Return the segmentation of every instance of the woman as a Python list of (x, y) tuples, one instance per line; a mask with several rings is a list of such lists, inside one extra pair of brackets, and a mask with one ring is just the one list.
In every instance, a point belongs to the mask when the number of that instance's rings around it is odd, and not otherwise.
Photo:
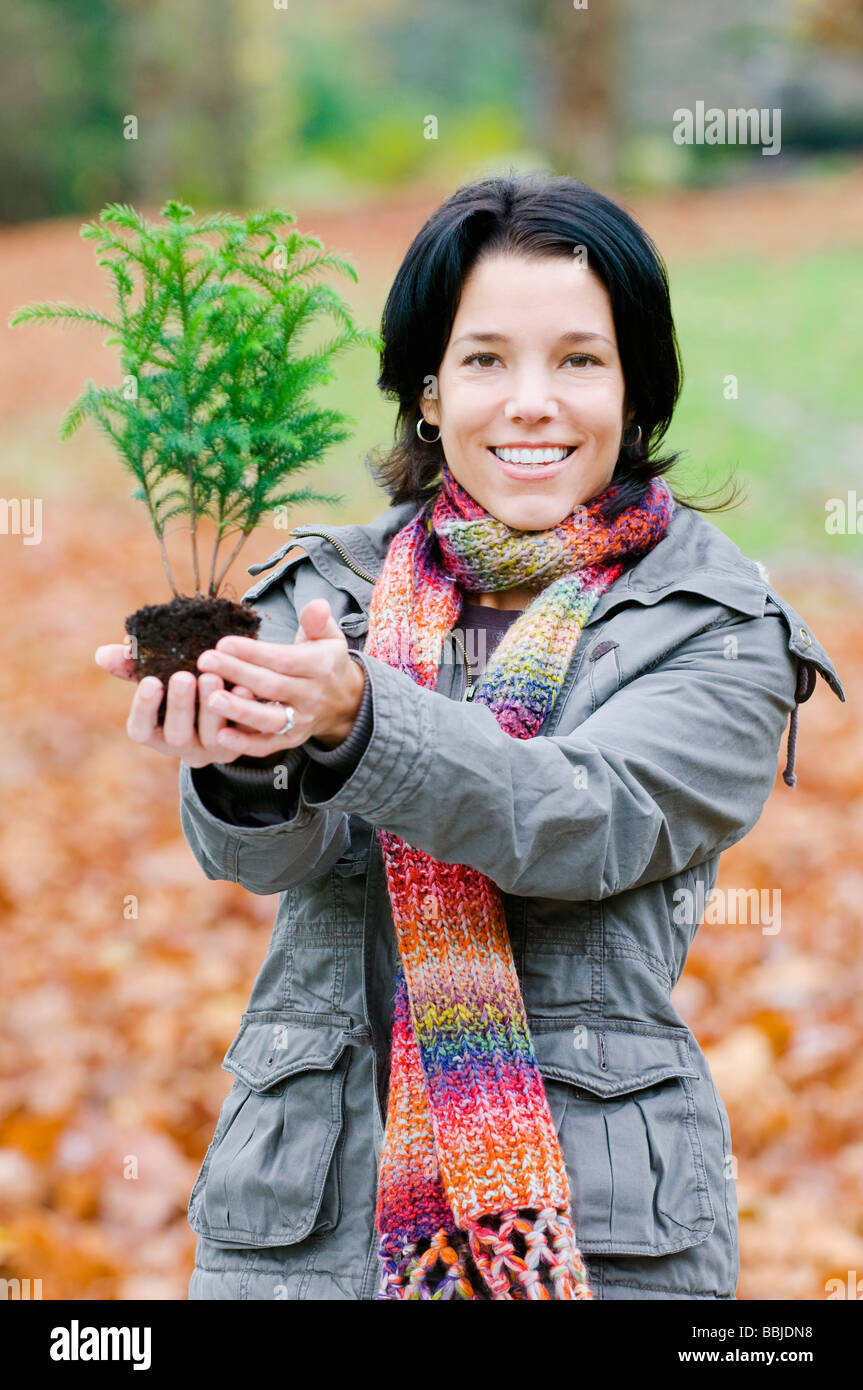
[[(734, 1299), (738, 1273), (737, 1215), (729, 1121), (701, 1049), (670, 1001), (724, 851), (753, 827), (774, 784), (781, 733), (792, 714), (786, 782), (792, 785), (797, 702), (811, 694), (817, 669), (844, 700), (832, 663), (805, 624), (722, 532), (669, 492), (660, 447), (679, 393), (679, 365), (665, 269), (648, 236), (617, 204), (573, 180), (531, 175), (463, 186), (423, 226), (400, 267), (384, 310), (381, 388), (399, 399), (397, 446), (377, 468), (392, 505), (368, 525), (306, 526), (254, 573), (270, 569), (299, 539), (305, 549), (244, 595), (265, 617), (260, 640), (223, 639), (200, 659), (200, 725), (194, 729), (195, 677), (171, 677), (164, 729), (155, 726), (161, 683), (141, 681), (126, 725), (130, 738), (180, 760), (181, 825), (204, 874), (280, 897), (272, 943), (224, 1065), (235, 1077), (190, 1200), (189, 1218), (199, 1238), (190, 1298)], [(98, 658), (117, 675), (132, 675), (117, 646)]]

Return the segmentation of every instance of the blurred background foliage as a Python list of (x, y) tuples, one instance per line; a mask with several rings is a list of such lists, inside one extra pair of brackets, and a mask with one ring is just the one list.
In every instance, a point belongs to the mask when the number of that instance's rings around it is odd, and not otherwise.
[[(192, 204), (255, 203), (263, 196), (334, 202), (417, 179), (451, 182), (482, 161), (545, 157), (556, 171), (647, 189), (774, 176), (776, 159), (744, 146), (674, 146), (667, 137), (673, 110), (707, 96), (707, 105), (782, 107), (782, 173), (819, 158), (828, 162), (863, 149), (863, 22), (859, 0), (772, 0), (753, 13), (749, 0), (694, 5), (684, 0), (615, 0), (577, 11), (551, 0), (473, 0), (468, 17), (460, 0), (418, 6), (384, 0), (248, 5), (245, 0), (151, 0), (30, 0), (5, 6), (0, 14), (0, 50), (7, 55), (0, 97), (0, 222), (87, 211), (109, 200), (160, 202), (166, 186)], [(427, 115), (437, 116), (438, 139), (416, 138)], [(117, 138), (130, 114), (139, 121), (138, 139)]]
[[(357, 226), (339, 219), (375, 205), (412, 203), (365, 259), (353, 303), (375, 324), (401, 254), (428, 212), (460, 182), (500, 170), (541, 167), (592, 181), (668, 229), (659, 244), (673, 271), (674, 304), (685, 365), (685, 388), (670, 442), (685, 453), (674, 479), (705, 493), (735, 471), (745, 477), (750, 501), (717, 515), (717, 523), (767, 561), (799, 546), (857, 564), (857, 534), (826, 535), (823, 524), (825, 468), (840, 496), (853, 486), (861, 437), (855, 417), (860, 352), (847, 285), (862, 272), (853, 203), (825, 205), (822, 241), (777, 214), (783, 188), (810, 186), (810, 220), (817, 216), (818, 191), (855, 176), (863, 149), (863, 44), (860, 0), (775, 0), (753, 12), (747, 0), (717, 6), (677, 0), (614, 0), (581, 10), (549, 0), (474, 0), (468, 19), (459, 0), (410, 7), (401, 0), (246, 3), (242, 0), (151, 0), (31, 0), (0, 12), (0, 49), (6, 56), (0, 88), (0, 224), (28, 226), (39, 220), (91, 214), (111, 199), (154, 210), (169, 196), (188, 201), (198, 210), (278, 205), (355, 238)], [(782, 109), (781, 152), (769, 156), (753, 145), (677, 145), (672, 138), (675, 110), (705, 106)], [(394, 411), (376, 395), (374, 358), (368, 352), (346, 357), (331, 397), (356, 414), (365, 447), (387, 438)], [(697, 245), (685, 196), (727, 192), (722, 219), (743, 190), (761, 190), (761, 202), (748, 205), (753, 245), (742, 235)], [(40, 477), (60, 463), (44, 411), (27, 411), (28, 392), (16, 399), (7, 459), (12, 478), (31, 468), (37, 439)], [(379, 498), (349, 443), (332, 452), (330, 466), (350, 516)], [(738, 377), (737, 397), (726, 396), (728, 374)], [(677, 221), (660, 215), (680, 205)]]

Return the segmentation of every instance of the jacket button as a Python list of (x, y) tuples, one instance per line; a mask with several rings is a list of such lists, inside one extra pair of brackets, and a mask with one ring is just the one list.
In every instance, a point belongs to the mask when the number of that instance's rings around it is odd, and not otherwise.
[(807, 646), (811, 647), (812, 643), (812, 637), (805, 628), (800, 628), (799, 633), (800, 637)]

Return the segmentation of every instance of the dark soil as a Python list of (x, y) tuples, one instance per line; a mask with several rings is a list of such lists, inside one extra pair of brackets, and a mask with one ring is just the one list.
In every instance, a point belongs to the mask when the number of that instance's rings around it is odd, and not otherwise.
[[(144, 606), (125, 619), (125, 629), (132, 639), (132, 654), (136, 668), (136, 678), (139, 682), (146, 676), (156, 676), (163, 682), (164, 690), (156, 721), (162, 725), (166, 710), (168, 680), (175, 671), (186, 670), (198, 676), (197, 658), (206, 650), (213, 648), (221, 637), (234, 634), (257, 638), (262, 616), (250, 607), (225, 598), (203, 598), (181, 595), (164, 604)], [(200, 696), (196, 688), (196, 723)], [(233, 683), (225, 681), (226, 687), (231, 690)]]

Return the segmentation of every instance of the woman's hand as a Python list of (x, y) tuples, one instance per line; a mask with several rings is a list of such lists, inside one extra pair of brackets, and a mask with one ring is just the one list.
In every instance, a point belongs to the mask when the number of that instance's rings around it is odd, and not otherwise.
[[(137, 686), (126, 726), (129, 738), (194, 767), (231, 762), (241, 756), (267, 758), (283, 749), (295, 747), (313, 735), (331, 747), (348, 735), (360, 706), (365, 678), (361, 667), (349, 657), (346, 639), (333, 620), (327, 600), (312, 600), (300, 613), (300, 625), (294, 644), (276, 644), (243, 637), (224, 637), (197, 661), (202, 673), (177, 672), (169, 679), (164, 726), (155, 724), (163, 687), (156, 677), (147, 677)], [(113, 644), (98, 648), (96, 662), (120, 679), (134, 680), (134, 664), (125, 645)], [(285, 711), (270, 701), (295, 708), (294, 728), (279, 737), (273, 732), (285, 722)], [(199, 726), (195, 728), (195, 685), (200, 691)], [(232, 692), (225, 691), (223, 678), (235, 682)], [(226, 702), (222, 709), (213, 703), (216, 696)], [(237, 727), (227, 728), (228, 719)]]
[[(191, 673), (177, 672), (169, 680), (164, 727), (157, 726), (156, 719), (163, 691), (162, 681), (154, 677), (147, 677), (138, 684), (127, 721), (127, 733), (132, 740), (146, 745), (167, 756), (178, 756), (190, 766), (201, 767), (215, 762), (226, 763), (234, 761), (239, 754), (227, 751), (218, 742), (218, 735), (225, 726), (225, 719), (206, 707), (207, 695), (223, 688), (222, 678), (214, 675), (196, 677)], [(97, 649), (95, 661), (112, 675), (130, 681), (135, 681), (134, 663), (125, 644), (108, 644)], [(200, 709), (197, 731), (195, 727), (195, 687), (200, 693)], [(248, 691), (238, 687), (237, 694), (251, 695)]]
[[(202, 653), (197, 662), (201, 671), (212, 672), (245, 688), (252, 696), (222, 690), (205, 698), (208, 708), (242, 724), (245, 729), (225, 729), (218, 734), (218, 746), (240, 756), (263, 757), (298, 746), (312, 736), (331, 748), (342, 741), (353, 727), (362, 699), (366, 676), (359, 664), (351, 659), (345, 636), (335, 623), (327, 600), (315, 599), (306, 604), (299, 615), (300, 625), (293, 644), (277, 644), (240, 636), (221, 637), (214, 650)], [(286, 706), (294, 708), (294, 726), (284, 734), (275, 733), (284, 723)]]

